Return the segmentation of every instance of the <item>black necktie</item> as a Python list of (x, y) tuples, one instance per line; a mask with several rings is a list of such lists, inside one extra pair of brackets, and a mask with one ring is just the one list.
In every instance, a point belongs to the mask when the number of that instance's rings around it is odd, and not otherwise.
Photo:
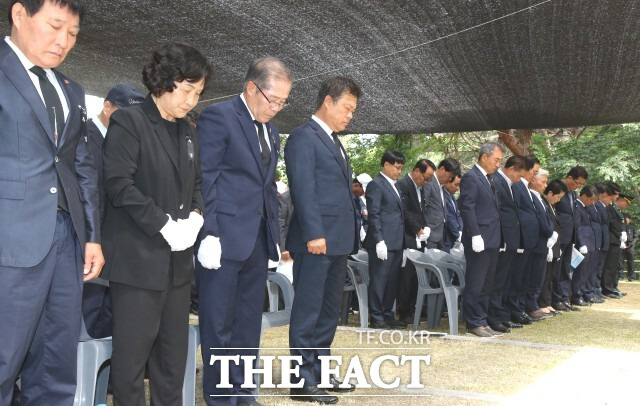
[(269, 147), (265, 139), (264, 134), (263, 124), (256, 120), (254, 120), (253, 123), (257, 126), (258, 132), (259, 143), (261, 148), (261, 159), (264, 173), (266, 174), (268, 170), (271, 158), (271, 155)]
[(493, 192), (495, 195), (496, 191), (495, 185), (492, 179), (488, 173), (486, 176)]
[(64, 128), (64, 111), (60, 99), (56, 90), (52, 84), (48, 79), (45, 71), (40, 67), (34, 66), (29, 70), (38, 76), (40, 88), (44, 99), (45, 106), (47, 111), (54, 135), (54, 140), (57, 147), (58, 144), (59, 137), (62, 133)]
[(331, 134), (332, 138), (340, 153), (340, 155), (343, 159), (343, 160), (346, 165), (346, 162), (343, 148), (341, 143), (336, 132), (332, 132)]

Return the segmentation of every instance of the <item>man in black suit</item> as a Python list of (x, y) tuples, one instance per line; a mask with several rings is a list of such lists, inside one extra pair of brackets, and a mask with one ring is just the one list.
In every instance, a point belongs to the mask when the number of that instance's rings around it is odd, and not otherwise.
[(463, 224), (458, 207), (458, 204), (454, 196), (459, 190), (461, 178), (462, 176), (459, 170), (453, 180), (443, 186), (443, 193), (445, 200), (445, 215), (446, 219), (444, 239), (444, 251), (449, 252), (455, 243), (460, 241), (462, 234)]
[(444, 232), (446, 220), (445, 213), (445, 205), (442, 186), (450, 182), (451, 180), (460, 169), (460, 165), (458, 161), (452, 158), (446, 158), (439, 163), (433, 177), (423, 186), (424, 194), (425, 216), (426, 226), (428, 227), (427, 244), (427, 248), (432, 248), (443, 249)]
[(498, 169), (492, 176), (500, 201), (500, 220), (502, 236), (502, 245), (499, 252), (494, 284), (491, 290), (488, 312), (488, 322), (491, 329), (500, 332), (508, 332), (511, 327), (522, 327), (520, 323), (512, 322), (510, 312), (505, 305), (510, 284), (513, 265), (517, 254), (516, 250), (520, 248), (520, 239), (521, 233), (519, 220), (511, 186), (520, 181), (521, 177), (527, 172), (524, 158), (515, 154), (507, 160), (503, 168)]
[(576, 203), (575, 218), (575, 226), (576, 232), (575, 247), (584, 257), (580, 264), (575, 268), (572, 276), (571, 291), (571, 304), (575, 306), (590, 306), (591, 304), (586, 299), (586, 291), (587, 280), (592, 264), (593, 255), (595, 252), (595, 243), (596, 239), (591, 220), (587, 211), (587, 207), (594, 203), (598, 198), (597, 189), (591, 185), (586, 185), (580, 191), (580, 195)]
[[(426, 159), (420, 159), (415, 164), (413, 170), (404, 177), (396, 182), (396, 188), (401, 194), (404, 206), (405, 239), (407, 248), (412, 249), (422, 249), (427, 235), (425, 216), (426, 208), (424, 198), (423, 185), (431, 179), (436, 168), (432, 162)], [(397, 304), (397, 312), (399, 320), (409, 324), (414, 320), (412, 315), (416, 301), (417, 289), (417, 278), (414, 265), (410, 261), (406, 261), (405, 266), (401, 267), (398, 283)]]
[(579, 309), (569, 304), (569, 299), (571, 283), (572, 266), (571, 268), (572, 245), (575, 241), (575, 207), (577, 198), (575, 191), (583, 186), (588, 178), (588, 173), (584, 167), (580, 166), (576, 166), (571, 169), (562, 181), (567, 187), (568, 191), (560, 201), (555, 206), (557, 217), (560, 224), (560, 231), (559, 235), (560, 249), (562, 253), (560, 269), (556, 274), (553, 283), (553, 308), (557, 310), (565, 310), (578, 311)]
[[(321, 382), (321, 366), (319, 356), (328, 356), (337, 327), (343, 290), (346, 276), (347, 255), (357, 253), (359, 246), (359, 226), (356, 215), (356, 208), (351, 189), (352, 175), (350, 161), (337, 135), (346, 128), (356, 110), (361, 91), (358, 85), (351, 79), (339, 75), (327, 79), (321, 84), (316, 101), (316, 112), (307, 122), (292, 131), (285, 148), (285, 160), (294, 211), (285, 246), (294, 259), (293, 272), (295, 295), (291, 315), (289, 338), (292, 356), (303, 357), (297, 381), (304, 380), (304, 387), (291, 389), (291, 398), (295, 400), (330, 404), (338, 402), (338, 397), (329, 395), (325, 389), (317, 387)], [(328, 390), (340, 392), (352, 391), (356, 388), (347, 382), (343, 383), (332, 376)]]
[(490, 142), (482, 145), (479, 152), (477, 164), (462, 177), (460, 188), (459, 206), (464, 225), (462, 237), (467, 267), (465, 274), (465, 289), (463, 293), (463, 313), (469, 333), (480, 337), (493, 337), (503, 334), (488, 327), (487, 317), (490, 291), (493, 287), (501, 238), (499, 207), (500, 203), (495, 184), (490, 176), (499, 168), (503, 155), (503, 149), (499, 144)]
[(534, 156), (526, 156), (525, 160), (527, 171), (520, 180), (512, 186), (513, 195), (516, 205), (521, 232), (520, 247), (516, 250), (517, 254), (511, 270), (511, 278), (506, 299), (506, 307), (510, 310), (512, 323), (528, 324), (541, 318), (527, 316), (525, 302), (533, 251), (539, 241), (539, 224), (532, 194), (529, 190), (529, 183), (533, 181), (540, 167), (539, 161)]
[(404, 155), (396, 151), (388, 151), (383, 154), (381, 161), (382, 169), (378, 177), (368, 184), (366, 196), (369, 215), (369, 227), (365, 238), (364, 245), (369, 254), (369, 272), (370, 276), (369, 293), (369, 306), (372, 327), (385, 329), (406, 327), (406, 323), (396, 319), (392, 308), (397, 296), (397, 284), (402, 261), (403, 251), (406, 247), (405, 232), (404, 210), (401, 194), (395, 185), (398, 177), (402, 171), (405, 161)]
[(584, 293), (584, 300), (589, 303), (601, 303), (605, 300), (598, 296), (599, 281), (598, 278), (601, 255), (605, 242), (603, 236), (602, 224), (600, 214), (600, 209), (606, 213), (606, 209), (601, 208), (599, 197), (605, 192), (603, 185), (595, 185), (597, 196), (594, 202), (586, 207), (594, 233), (595, 244), (594, 245), (594, 251), (590, 253), (590, 263), (586, 275), (584, 275), (585, 284)]
[(366, 235), (366, 231), (368, 227), (368, 214), (366, 206), (366, 201), (364, 195), (364, 187), (357, 177), (352, 180), (352, 189), (353, 197), (356, 207), (356, 211), (357, 217), (361, 225), (360, 232), (360, 241), (363, 241)]
[[(103, 144), (107, 131), (111, 114), (119, 109), (142, 103), (145, 97), (133, 87), (127, 84), (118, 84), (110, 89), (103, 103), (103, 108), (95, 119), (87, 120), (88, 145), (92, 152), (94, 158), (98, 176), (98, 182), (100, 215), (101, 221), (104, 217), (104, 209), (106, 201), (106, 196), (103, 184)], [(108, 294), (109, 288), (98, 284), (85, 284), (83, 291), (82, 310), (86, 328), (90, 336), (94, 338), (101, 338), (111, 336), (111, 302)]]
[(16, 378), (20, 374), (22, 385), (21, 405), (71, 405), (76, 388), (77, 348), (81, 319), (82, 282), (98, 276), (104, 263), (100, 235), (97, 175), (92, 155), (87, 145), (85, 95), (81, 86), (56, 70), (74, 46), (85, 10), (85, 2), (80, 0), (28, 1), (9, 0), (8, 18), (12, 33), (0, 41), (0, 122), (2, 126), (2, 152), (0, 158), (0, 324), (0, 405), (10, 405)]
[(596, 283), (596, 296), (603, 300), (608, 298), (602, 293), (602, 277), (605, 263), (610, 245), (609, 222), (609, 214), (607, 209), (615, 197), (615, 193), (609, 185), (605, 183), (596, 186), (599, 194), (599, 201), (595, 202), (593, 206), (597, 209), (602, 235), (602, 247), (597, 256), (596, 266), (597, 270)]
[[(625, 219), (627, 227), (627, 234), (628, 238), (626, 243), (626, 247), (623, 251), (623, 258), (626, 262), (627, 268), (627, 279), (629, 282), (633, 281), (635, 277), (634, 275), (635, 269), (634, 261), (635, 257), (634, 252), (635, 251), (634, 247), (636, 239), (637, 238), (635, 225), (633, 224), (630, 216), (625, 213)], [(632, 199), (634, 197), (628, 196)]]

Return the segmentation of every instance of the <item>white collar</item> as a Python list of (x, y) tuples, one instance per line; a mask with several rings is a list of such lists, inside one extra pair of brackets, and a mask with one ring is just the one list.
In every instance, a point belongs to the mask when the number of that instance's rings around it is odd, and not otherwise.
[(532, 189), (529, 189), (530, 192), (536, 196), (541, 200), (541, 196), (540, 193)]
[(242, 93), (241, 92), (240, 97), (248, 111), (250, 115), (252, 121), (255, 121), (255, 117), (253, 115), (246, 102), (246, 100), (244, 96), (244, 93)]
[(486, 178), (487, 174), (486, 170), (484, 170), (481, 166), (476, 163), (475, 165), (481, 172)]
[[(29, 60), (26, 56), (11, 40), (9, 36), (5, 36), (5, 41), (12, 49), (15, 52), (19, 59), (22, 65), (24, 66), (25, 70), (29, 71), (35, 64)], [(47, 73), (51, 71), (51, 69), (44, 69)]]
[(382, 172), (379, 173), (387, 180), (387, 181), (393, 185), (395, 185), (396, 181), (393, 180), (386, 175)]
[(583, 207), (587, 207), (586, 206), (580, 199), (576, 199), (578, 203), (579, 202)]
[(92, 121), (96, 126), (104, 138), (106, 136), (107, 130), (107, 129), (98, 117), (96, 116)]
[(502, 171), (502, 168), (500, 168), (499, 167), (498, 172), (504, 179), (507, 183), (509, 187), (511, 187), (513, 183), (509, 177)]
[(322, 129), (327, 133), (327, 135), (331, 136), (332, 132), (333, 132), (328, 125), (314, 114), (311, 117), (315, 122), (319, 124)]
[(529, 181), (527, 180), (523, 177), (520, 180), (524, 185), (528, 190)]

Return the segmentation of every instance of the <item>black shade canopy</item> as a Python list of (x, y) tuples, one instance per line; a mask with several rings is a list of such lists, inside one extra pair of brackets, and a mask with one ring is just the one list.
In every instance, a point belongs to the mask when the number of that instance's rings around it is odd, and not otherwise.
[[(91, 0), (76, 47), (60, 69), (84, 85), (88, 93), (103, 96), (114, 83), (128, 82), (142, 88), (140, 70), (154, 48), (167, 42), (182, 42), (195, 46), (210, 58), (216, 75), (204, 99), (218, 98), (240, 92), (248, 64), (257, 57), (268, 55), (278, 56), (290, 67), (296, 80), (290, 98), (291, 105), (274, 119), (284, 134), (302, 123), (314, 111), (314, 101), (320, 82), (333, 73), (354, 78), (363, 88), (363, 98), (348, 131), (363, 133), (415, 133), (520, 128), (550, 128), (640, 121), (640, 76), (637, 69), (640, 58), (640, 4), (631, 0), (454, 0), (406, 1), (370, 0), (270, 1), (204, 0)], [(7, 22), (2, 22), (3, 31), (9, 33)], [(201, 108), (213, 102), (203, 102)]]

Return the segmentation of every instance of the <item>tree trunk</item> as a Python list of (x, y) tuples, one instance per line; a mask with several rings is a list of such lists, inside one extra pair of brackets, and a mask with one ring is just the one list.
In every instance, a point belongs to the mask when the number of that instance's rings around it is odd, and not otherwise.
[(533, 130), (529, 129), (520, 129), (514, 130), (498, 131), (498, 137), (513, 154), (525, 156), (531, 154), (530, 148), (533, 134)]

